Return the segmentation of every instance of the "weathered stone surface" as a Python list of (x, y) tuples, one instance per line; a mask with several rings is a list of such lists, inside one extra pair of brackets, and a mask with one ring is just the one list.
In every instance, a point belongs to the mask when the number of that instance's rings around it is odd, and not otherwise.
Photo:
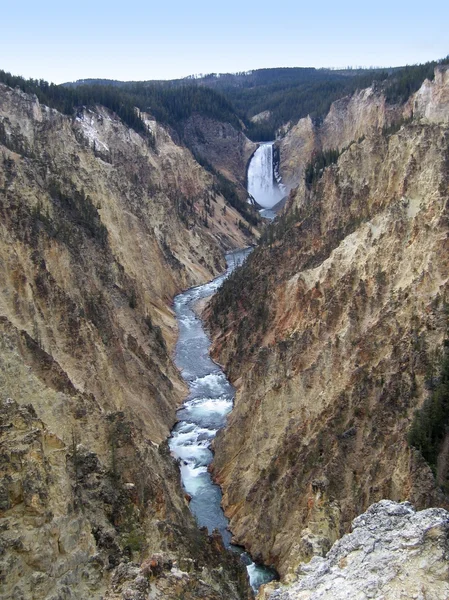
[(278, 240), (255, 250), (240, 273), (236, 274), (236, 290), (226, 288), (212, 300), (209, 321), (215, 337), (215, 355), (237, 387), (236, 401), (226, 429), (216, 437), (213, 470), (224, 491), (223, 504), (236, 540), (277, 567), (284, 578), (313, 553), (324, 554), (335, 540), (348, 530), (354, 517), (382, 498), (412, 501), (419, 509), (449, 503), (424, 460), (407, 444), (407, 435), (414, 412), (428, 395), (425, 379), (447, 334), (446, 300), (449, 288), (448, 204), (449, 124), (415, 118), (393, 135), (373, 134), (351, 145), (309, 191), (302, 186), (290, 197), (292, 221)]
[(268, 585), (259, 598), (266, 600), (345, 600), (349, 598), (356, 600), (378, 599), (389, 600), (439, 600), (449, 597), (449, 573), (447, 565), (449, 546), (449, 512), (436, 508), (416, 512), (411, 504), (384, 500), (371, 506), (368, 510), (353, 521), (352, 532), (335, 543), (325, 558), (315, 557), (307, 564), (299, 565), (296, 581), (287, 586), (282, 586), (271, 592)]
[(420, 117), (424, 117), (432, 122), (449, 121), (449, 67), (445, 65), (438, 67), (435, 71), (435, 78), (433, 82), (425, 81), (423, 85), (413, 98), (413, 113)]
[(310, 117), (303, 118), (286, 133), (279, 143), (280, 153), (280, 172), (284, 183), (290, 188), (294, 188), (302, 181), (305, 167), (315, 151), (333, 149), (340, 150), (354, 141), (377, 132), (384, 127), (401, 118), (404, 113), (409, 114), (409, 107), (396, 107), (387, 105), (384, 95), (375, 88), (368, 88), (336, 101), (332, 104), (329, 112), (321, 124), (314, 124)]
[(433, 122), (443, 122), (449, 118), (449, 101), (448, 70), (447, 66), (438, 66), (435, 70), (435, 81), (425, 81), (419, 91), (404, 105), (388, 105), (380, 87), (376, 86), (359, 91), (350, 96), (338, 100), (332, 104), (329, 112), (321, 124), (314, 124), (309, 117), (301, 119), (288, 130), (278, 143), (280, 151), (280, 171), (284, 184), (291, 189), (301, 183), (304, 175), (304, 170), (314, 151), (334, 149), (340, 150), (363, 137), (375, 134), (384, 127), (388, 127), (394, 123), (412, 116), (423, 117)]
[[(163, 443), (175, 419), (175, 411), (186, 389), (170, 357), (177, 331), (170, 303), (174, 294), (182, 288), (205, 281), (224, 268), (224, 249), (244, 245), (246, 240), (236, 223), (239, 216), (214, 189), (212, 176), (197, 163), (188, 149), (174, 143), (167, 131), (152, 120), (147, 122), (156, 137), (154, 147), (105, 109), (81, 110), (73, 119), (39, 104), (38, 99), (0, 84), (0, 384), (0, 596), (5, 599), (98, 600), (114, 589), (114, 571), (134, 561), (138, 572), (120, 578), (121, 594), (147, 594), (149, 583), (141, 579), (140, 564), (161, 551), (174, 563), (181, 558), (194, 564), (184, 584), (178, 586), (179, 597), (187, 587), (193, 596), (208, 581), (214, 592), (213, 598), (240, 598), (249, 592), (244, 569), (223, 551), (197, 529), (181, 489), (179, 471)], [(155, 587), (165, 580), (165, 570), (151, 575)]]
[[(119, 416), (114, 417), (114, 459), (112, 469), (106, 469), (99, 457), (81, 444), (65, 445), (36, 415), (32, 406), (21, 406), (11, 399), (0, 401), (0, 485), (2, 502), (0, 510), (0, 595), (4, 599), (29, 598), (75, 598), (79, 600), (128, 598), (147, 599), (150, 592), (157, 598), (177, 599), (185, 593), (187, 598), (205, 598), (214, 600), (250, 598), (245, 569), (236, 556), (224, 550), (222, 542), (199, 531), (181, 494), (177, 465), (153, 447), (142, 454), (137, 445), (132, 425)], [(132, 487), (124, 481), (124, 474), (135, 481)]]
[(43, 598), (53, 593), (57, 598), (69, 581), (76, 587), (80, 598), (89, 597), (91, 588), (101, 587), (103, 562), (95, 559), (97, 550), (89, 519), (82, 511), (72, 511), (73, 491), (71, 478), (67, 470), (67, 450), (63, 442), (48, 430), (30, 406), (20, 406), (11, 399), (0, 401), (0, 470), (1, 482), (5, 495), (0, 514), (2, 552), (0, 556), (0, 588), (3, 598)]

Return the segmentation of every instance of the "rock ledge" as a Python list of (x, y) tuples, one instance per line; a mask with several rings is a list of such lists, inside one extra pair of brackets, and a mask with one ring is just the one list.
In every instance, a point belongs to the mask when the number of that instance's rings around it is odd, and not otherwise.
[(320, 599), (345, 600), (349, 598), (356, 600), (374, 599), (391, 600), (413, 599), (438, 600), (449, 597), (449, 571), (447, 562), (449, 546), (449, 514), (445, 509), (433, 508), (417, 512), (409, 502), (399, 503), (382, 499), (353, 521), (353, 531), (335, 543), (325, 558), (315, 557), (309, 563), (300, 565), (297, 581), (288, 586), (282, 586), (275, 590), (266, 589), (261, 595), (267, 600), (316, 600)]

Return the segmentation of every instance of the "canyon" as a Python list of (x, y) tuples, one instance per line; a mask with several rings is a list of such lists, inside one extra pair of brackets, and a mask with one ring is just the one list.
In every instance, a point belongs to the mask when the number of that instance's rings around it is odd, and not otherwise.
[(1, 202), (0, 289), (0, 369), (2, 448), (1, 508), (2, 528), (1, 578), (2, 598), (91, 598), (142, 597), (150, 590), (154, 597), (242, 598), (249, 593), (244, 568), (231, 556), (224, 555), (220, 538), (213, 539), (197, 529), (180, 484), (178, 469), (165, 443), (186, 388), (171, 358), (176, 336), (176, 322), (170, 303), (176, 292), (209, 279), (224, 269), (224, 250), (247, 245), (255, 237), (237, 225), (245, 219), (215, 190), (212, 175), (199, 165), (185, 147), (175, 144), (166, 128), (144, 115), (154, 141), (152, 145), (105, 108), (80, 109), (73, 118), (40, 104), (37, 97), (0, 85), (0, 198)]
[[(437, 481), (421, 454), (408, 444), (407, 437), (415, 411), (428, 396), (428, 373), (437, 367), (438, 356), (447, 334), (448, 236), (447, 205), (449, 150), (449, 75), (447, 67), (438, 67), (433, 82), (427, 81), (405, 106), (387, 108), (382, 94), (369, 89), (334, 104), (319, 129), (305, 118), (279, 141), (283, 181), (292, 186), (291, 164), (305, 165), (314, 155), (318, 136), (325, 147), (340, 148), (338, 159), (320, 172), (310, 186), (298, 177), (288, 199), (286, 211), (242, 267), (212, 299), (206, 314), (214, 342), (213, 355), (224, 367), (238, 393), (227, 426), (216, 438), (213, 473), (223, 490), (223, 505), (236, 543), (242, 544), (261, 560), (278, 568), (283, 582), (294, 581), (299, 565), (315, 555), (324, 556), (336, 540), (349, 530), (352, 520), (374, 503), (386, 498), (398, 501), (409, 500), (419, 508), (448, 505), (444, 476)], [(296, 158), (284, 155), (288, 144)], [(349, 122), (341, 131), (338, 122)]]
[[(136, 108), (145, 130), (137, 132), (103, 105), (80, 106), (71, 117), (45, 105), (34, 95), (0, 83), (0, 590), (3, 598), (49, 600), (249, 599), (254, 597), (242, 561), (224, 548), (231, 542), (248, 550), (256, 562), (276, 567), (282, 580), (260, 587), (259, 599), (401, 596), (408, 593), (436, 599), (449, 592), (444, 563), (447, 541), (447, 434), (435, 473), (407, 439), (414, 414), (429, 396), (429, 374), (438, 372), (447, 334), (449, 141), (449, 67), (437, 66), (434, 80), (428, 80), (404, 103), (391, 103), (380, 83), (335, 101), (322, 121), (308, 117), (283, 125), (274, 144), (280, 172), (267, 175), (279, 201), (278, 177), (289, 194), (277, 220), (263, 228), (256, 210), (246, 204), (248, 163), (258, 153), (274, 159), (245, 135), (245, 128), (199, 113), (191, 114), (177, 129)], [(176, 447), (176, 435), (192, 434), (182, 419), (199, 401), (184, 365), (200, 367), (205, 359), (214, 377), (228, 376), (236, 395), (226, 380), (211, 401), (226, 404), (211, 452), (198, 431), (189, 447)], [(190, 495), (185, 472), (197, 469), (220, 484), (225, 515), (218, 532), (199, 527), (189, 508)], [(190, 308), (203, 316), (210, 333), (217, 372), (203, 348), (183, 363), (176, 348), (177, 335), (197, 317), (179, 312), (179, 301), (202, 298)], [(197, 287), (225, 272), (227, 251), (256, 246), (205, 306), (205, 296), (217, 286)], [(328, 151), (332, 162), (316, 169), (309, 181), (306, 169)], [(374, 575), (387, 564), (384, 579)], [(199, 463), (187, 462), (199, 451)], [(365, 569), (373, 576), (366, 586)]]

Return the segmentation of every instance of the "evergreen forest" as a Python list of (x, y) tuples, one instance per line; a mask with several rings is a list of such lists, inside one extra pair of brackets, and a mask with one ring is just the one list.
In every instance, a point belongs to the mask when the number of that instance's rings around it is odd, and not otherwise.
[[(69, 115), (75, 113), (80, 107), (100, 104), (115, 112), (124, 122), (137, 131), (151, 137), (144, 123), (135, 110), (135, 106), (151, 114), (160, 122), (168, 126), (182, 138), (184, 121), (196, 112), (223, 122), (229, 122), (239, 130), (245, 130), (246, 135), (255, 142), (274, 139), (279, 128), (308, 115), (317, 122), (323, 119), (334, 101), (373, 84), (384, 88), (388, 103), (404, 103), (412, 92), (418, 89), (425, 78), (432, 79), (435, 65), (449, 62), (447, 58), (425, 64), (386, 69), (352, 69), (338, 70), (307, 68), (285, 68), (265, 69), (233, 74), (213, 74), (170, 81), (123, 82), (110, 80), (92, 79), (58, 85), (35, 79), (25, 79), (0, 70), (0, 82), (36, 95), (40, 102)], [(253, 121), (252, 117), (266, 112), (265, 118)]]

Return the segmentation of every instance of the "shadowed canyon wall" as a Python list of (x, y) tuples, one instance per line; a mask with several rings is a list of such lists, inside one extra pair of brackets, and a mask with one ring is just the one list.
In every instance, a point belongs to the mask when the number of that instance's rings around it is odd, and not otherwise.
[(197, 114), (192, 116), (185, 122), (183, 130), (185, 137), (193, 151), (213, 165), (216, 169), (220, 171), (229, 179), (245, 187), (245, 178), (247, 163), (258, 146), (246, 137), (243, 132), (238, 131), (228, 123), (221, 123), (207, 117)]

